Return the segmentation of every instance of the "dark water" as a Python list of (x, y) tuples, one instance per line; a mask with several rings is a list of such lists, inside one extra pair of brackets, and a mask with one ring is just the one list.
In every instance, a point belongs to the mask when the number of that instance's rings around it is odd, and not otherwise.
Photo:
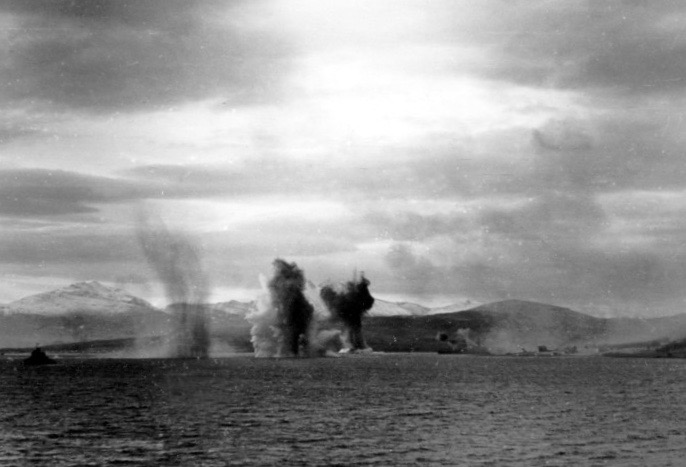
[(481, 357), (406, 354), (330, 359), (296, 359), (278, 360), (241, 357), (213, 360), (66, 360), (55, 366), (16, 370), (16, 362), (0, 361), (0, 464), (5, 465), (516, 465), (683, 465), (686, 460), (686, 361), (594, 358), (549, 358)]

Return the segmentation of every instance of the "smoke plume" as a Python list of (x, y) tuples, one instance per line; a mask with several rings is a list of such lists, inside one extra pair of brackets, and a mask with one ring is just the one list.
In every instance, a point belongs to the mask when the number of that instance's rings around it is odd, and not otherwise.
[(251, 340), (255, 349), (255, 355), (261, 357), (310, 355), (312, 350), (311, 343), (313, 339), (314, 331), (312, 324), (314, 313), (314, 307), (307, 299), (304, 293), (306, 284), (304, 273), (295, 263), (289, 263), (281, 259), (277, 259), (273, 262), (274, 270), (273, 275), (267, 284), (262, 285), (268, 292), (258, 299), (256, 311), (248, 316), (248, 320), (253, 324), (251, 332), (252, 336)]
[(369, 291), (370, 281), (361, 274), (359, 279), (355, 273), (352, 280), (338, 287), (328, 285), (323, 287), (320, 292), (321, 298), (331, 312), (334, 319), (339, 321), (345, 326), (345, 338), (349, 346), (350, 350), (359, 350), (367, 348), (362, 332), (362, 319), (364, 315), (374, 305), (374, 300)]
[(141, 214), (139, 223), (138, 236), (143, 251), (151, 267), (155, 270), (164, 286), (167, 298), (173, 305), (174, 327), (171, 356), (179, 358), (203, 358), (208, 356), (209, 336), (206, 313), (204, 305), (208, 289), (208, 282), (201, 266), (200, 256), (191, 241), (180, 233), (170, 232), (160, 219), (154, 222), (147, 216)]

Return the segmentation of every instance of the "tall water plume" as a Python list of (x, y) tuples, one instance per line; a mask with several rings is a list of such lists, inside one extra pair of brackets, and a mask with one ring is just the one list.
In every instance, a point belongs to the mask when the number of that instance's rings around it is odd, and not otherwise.
[(274, 268), (272, 278), (267, 282), (263, 279), (263, 288), (265, 292), (258, 298), (256, 311), (247, 316), (252, 325), (251, 338), (255, 351), (255, 355), (259, 357), (272, 357), (310, 355), (314, 330), (312, 323), (315, 309), (305, 295), (306, 280), (303, 271), (294, 263), (289, 263), (281, 259), (276, 259), (273, 263)]
[(173, 305), (174, 328), (169, 356), (180, 358), (203, 358), (208, 356), (209, 342), (209, 332), (204, 304), (208, 294), (208, 280), (202, 268), (200, 257), (197, 249), (188, 237), (178, 232), (169, 231), (160, 219), (151, 220), (149, 215), (140, 214), (138, 232), (139, 241), (146, 258), (164, 286), (167, 298)]

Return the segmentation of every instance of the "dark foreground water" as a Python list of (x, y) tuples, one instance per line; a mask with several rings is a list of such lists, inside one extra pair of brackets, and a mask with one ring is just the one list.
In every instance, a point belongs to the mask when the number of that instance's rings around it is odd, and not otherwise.
[(381, 465), (683, 465), (686, 460), (686, 360), (482, 357), (404, 354), (328, 359), (257, 359), (241, 357), (205, 361), (181, 360), (66, 360), (52, 367), (17, 369), (15, 362), (0, 361), (0, 465)]

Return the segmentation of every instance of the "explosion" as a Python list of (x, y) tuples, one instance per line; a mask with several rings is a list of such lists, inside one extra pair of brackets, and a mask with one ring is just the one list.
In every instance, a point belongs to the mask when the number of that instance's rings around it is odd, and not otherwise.
[(359, 280), (356, 273), (352, 280), (338, 287), (329, 286), (329, 285), (323, 287), (320, 292), (320, 296), (332, 314), (334, 319), (339, 321), (345, 326), (345, 339), (349, 345), (349, 349), (353, 351), (367, 348), (362, 332), (362, 318), (367, 311), (373, 307), (374, 300), (369, 291), (370, 281), (361, 274)]
[[(264, 292), (258, 299), (256, 309), (246, 317), (251, 324), (251, 340), (257, 357), (308, 356), (322, 356), (343, 350), (353, 351), (367, 349), (362, 333), (362, 317), (372, 307), (374, 300), (368, 289), (370, 282), (362, 275), (358, 278), (354, 275), (353, 280), (335, 287), (328, 285), (319, 290), (311, 283), (306, 281), (303, 271), (294, 263), (289, 263), (281, 259), (277, 259), (273, 262), (274, 270), (271, 280), (261, 279)], [(342, 339), (340, 328), (342, 324), (344, 330)]]
[(277, 259), (273, 262), (274, 270), (273, 277), (266, 285), (267, 293), (258, 299), (256, 311), (248, 316), (248, 320), (253, 324), (251, 331), (251, 339), (257, 357), (309, 355), (313, 329), (311, 325), (314, 313), (314, 308), (304, 294), (306, 283), (303, 271), (294, 263), (289, 263), (281, 259)]

